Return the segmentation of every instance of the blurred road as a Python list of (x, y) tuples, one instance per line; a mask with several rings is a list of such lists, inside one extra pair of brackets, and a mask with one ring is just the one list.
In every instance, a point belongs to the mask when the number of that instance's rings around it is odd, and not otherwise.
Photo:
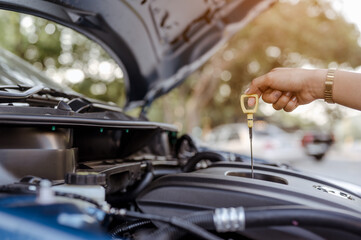
[(361, 150), (357, 149), (349, 149), (344, 147), (334, 146), (330, 150), (327, 154), (322, 161), (318, 162), (311, 157), (306, 157), (301, 161), (296, 161), (289, 165), (293, 166), (296, 169), (316, 175), (329, 177), (340, 180), (346, 181), (357, 185), (361, 185)]

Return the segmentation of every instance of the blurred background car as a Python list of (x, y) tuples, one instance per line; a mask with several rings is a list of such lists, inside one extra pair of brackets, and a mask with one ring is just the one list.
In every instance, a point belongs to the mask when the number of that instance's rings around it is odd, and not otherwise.
[[(285, 164), (304, 159), (306, 156), (302, 148), (298, 134), (292, 133), (288, 133), (276, 125), (268, 123), (265, 121), (256, 121), (253, 130), (253, 154), (255, 158), (260, 158), (271, 161), (278, 164), (287, 163)], [(248, 127), (246, 123), (235, 123), (233, 124), (229, 124), (221, 125), (215, 128), (208, 134), (204, 137), (204, 143), (209, 146), (216, 148), (220, 150), (229, 151), (250, 156), (250, 144)]]
[(331, 146), (334, 142), (334, 138), (333, 134), (327, 132), (321, 131), (307, 131), (304, 135), (302, 139), (302, 145), (307, 155), (312, 156), (315, 160), (320, 161), (321, 161), (330, 148)]

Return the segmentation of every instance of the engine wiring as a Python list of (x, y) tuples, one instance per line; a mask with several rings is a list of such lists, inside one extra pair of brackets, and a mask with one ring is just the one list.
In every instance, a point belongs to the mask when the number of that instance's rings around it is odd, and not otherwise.
[[(111, 208), (109, 211), (110, 214), (115, 215), (126, 217), (141, 219), (149, 219), (147, 220), (157, 221), (169, 224), (178, 228), (186, 231), (202, 239), (209, 240), (220, 240), (222, 239), (199, 226), (183, 219), (178, 217), (172, 216), (174, 217), (165, 217), (157, 215), (151, 214), (147, 214), (133, 211), (129, 211), (125, 209), (119, 209)], [(149, 235), (142, 238), (145, 239), (149, 239)]]

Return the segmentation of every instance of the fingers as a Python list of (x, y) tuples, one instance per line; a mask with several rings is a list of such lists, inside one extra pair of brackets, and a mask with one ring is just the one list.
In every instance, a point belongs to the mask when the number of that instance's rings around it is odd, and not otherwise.
[[(277, 90), (269, 89), (268, 89), (263, 93), (262, 98), (264, 102), (272, 104), (275, 110), (279, 110), (284, 109), (284, 111), (289, 112), (290, 112), (297, 108), (299, 104), (298, 105), (297, 97), (293, 96), (291, 92), (289, 92), (283, 93)], [(249, 98), (248, 101), (248, 105), (252, 107), (255, 103), (255, 99), (253, 98)]]
[[(262, 99), (267, 103), (273, 104), (277, 102), (282, 95), (282, 92), (277, 90), (275, 90), (268, 88), (270, 89), (268, 89), (262, 93)], [(248, 104), (249, 106), (253, 106), (255, 103), (256, 102), (254, 98), (249, 98), (248, 100)], [(246, 94), (251, 91), (248, 88), (245, 92)]]
[(290, 112), (297, 108), (298, 106), (298, 102), (296, 97), (293, 97), (287, 104), (283, 109), (285, 110), (283, 111)]
[[(277, 68), (264, 75), (258, 77), (253, 80), (248, 88), (245, 93), (248, 94), (256, 94), (264, 100), (264, 102), (269, 103), (273, 105), (274, 109), (279, 110), (283, 109), (287, 112), (291, 112), (298, 106), (300, 102), (304, 102), (304, 99), (299, 99), (299, 102), (295, 96), (295, 95), (299, 96), (300, 91), (304, 91), (303, 82), (304, 78), (300, 78), (299, 75), (305, 75), (305, 70), (302, 70), (301, 74), (294, 74), (294, 69), (281, 68)], [(249, 99), (248, 104), (250, 106), (254, 105), (254, 99)]]
[(262, 99), (267, 103), (268, 103), (272, 104), (277, 102), (281, 96), (282, 94), (282, 92), (278, 90), (270, 89), (270, 88), (265, 91), (264, 92), (262, 96)]
[(286, 107), (286, 106), (291, 99), (292, 95), (291, 92), (287, 92), (283, 94), (278, 98), (280, 99), (274, 103), (273, 104), (273, 108), (276, 110), (280, 110)]
[(275, 110), (279, 110), (284, 109), (284, 111), (289, 112), (293, 111), (294, 109), (298, 107), (298, 104), (297, 99), (294, 95), (293, 97), (291, 92), (287, 92), (283, 94), (282, 95), (278, 100), (277, 102), (273, 103), (273, 107)]
[(251, 86), (250, 84), (249, 88), (246, 89), (244, 93), (247, 94), (257, 94), (260, 98), (262, 95), (262, 91), (255, 86), (251, 83)]
[[(269, 101), (276, 101), (281, 95), (281, 91), (284, 91), (278, 87), (279, 83), (278, 85), (279, 80), (279, 76), (278, 76), (281, 69), (277, 68), (275, 69), (274, 69), (270, 72), (264, 75), (258, 77), (253, 80), (248, 88), (245, 93), (248, 94), (256, 94), (260, 97), (266, 93), (267, 93), (266, 99), (269, 99)], [(265, 92), (270, 88), (274, 89), (279, 91), (278, 92), (274, 92), (275, 96), (271, 96), (270, 92)], [(272, 86), (275, 85), (277, 86)]]
[(253, 107), (256, 103), (256, 99), (251, 97), (251, 98), (248, 99), (248, 106)]
[(269, 72), (263, 75), (256, 78), (252, 81), (251, 86), (258, 89), (262, 92), (263, 92), (269, 88), (276, 89), (281, 91), (285, 91), (286, 90), (284, 84), (289, 78), (288, 73), (286, 72), (290, 71), (286, 68), (274, 68)]
[(277, 90), (267, 89), (263, 94), (262, 99), (266, 102), (272, 104), (275, 110), (279, 110), (284, 109), (284, 111), (289, 112), (290, 112), (297, 108), (298, 106), (297, 98), (294, 95), (293, 97), (291, 92), (289, 92), (283, 93)]
[(260, 98), (264, 92), (269, 88), (271, 80), (269, 79), (270, 73), (263, 75), (256, 78), (252, 81), (249, 87), (246, 91), (245, 93), (248, 94), (258, 94)]
[[(248, 103), (248, 106), (252, 107), (253, 106), (256, 104), (256, 99), (252, 97), (250, 97), (250, 99), (249, 97), (247, 101), (248, 101), (247, 105)], [(248, 88), (247, 90), (246, 88), (245, 94), (249, 94), (250, 92), (250, 88)], [(257, 95), (260, 97), (260, 94)]]

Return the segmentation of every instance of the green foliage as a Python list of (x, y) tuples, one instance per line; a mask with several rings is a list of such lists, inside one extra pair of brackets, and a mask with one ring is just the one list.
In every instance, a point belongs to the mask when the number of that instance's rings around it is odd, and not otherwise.
[(14, 53), (32, 64), (39, 69), (44, 71), (50, 77), (61, 84), (65, 84), (71, 87), (75, 90), (87, 96), (105, 101), (111, 101), (124, 106), (125, 100), (123, 75), (120, 69), (117, 65), (100, 46), (78, 33), (70, 29), (37, 17), (5, 11), (0, 11), (0, 30), (2, 33), (0, 36), (0, 46)]

